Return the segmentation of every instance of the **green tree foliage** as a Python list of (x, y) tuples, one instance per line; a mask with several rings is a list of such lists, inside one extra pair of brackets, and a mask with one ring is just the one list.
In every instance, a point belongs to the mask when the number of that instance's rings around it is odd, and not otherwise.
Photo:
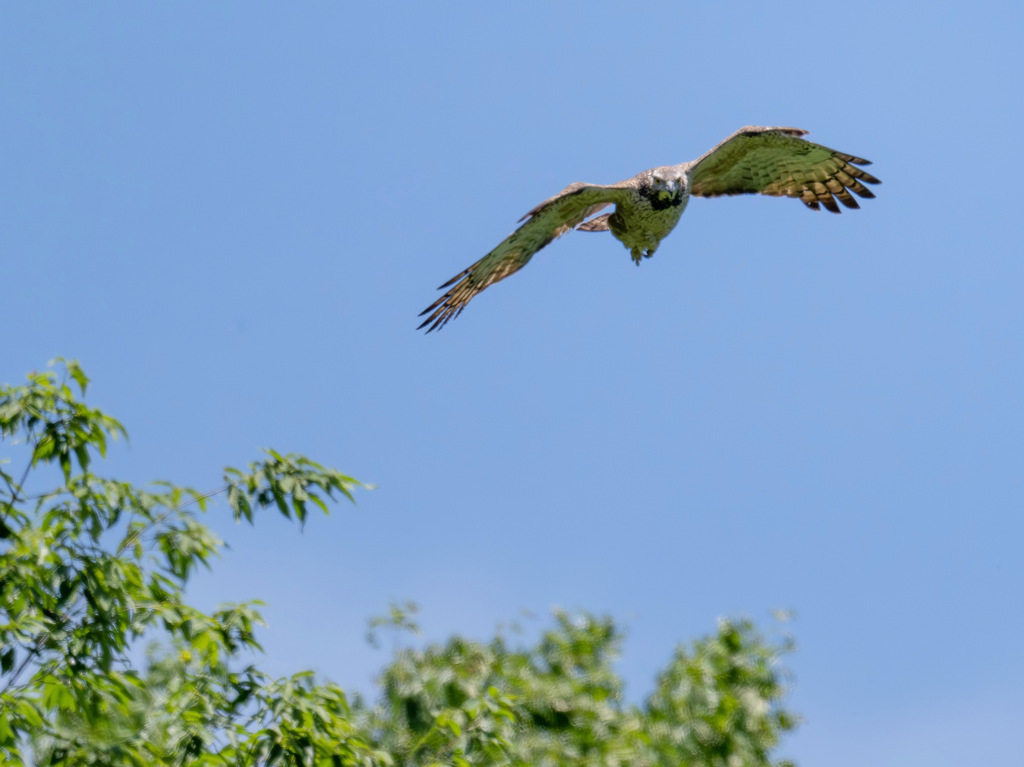
[[(512, 645), (503, 634), (485, 644), (457, 637), (443, 645), (399, 650), (382, 674), (380, 701), (369, 705), (305, 671), (277, 680), (258, 669), (255, 628), (262, 623), (256, 603), (226, 605), (206, 614), (185, 602), (185, 586), (200, 565), (208, 567), (223, 544), (200, 520), (214, 496), (223, 496), (235, 518), (253, 523), (261, 510), (271, 508), (303, 524), (311, 505), (328, 512), (328, 502), (351, 498), (358, 481), (301, 457), (270, 452), (244, 470), (227, 469), (222, 490), (208, 494), (162, 482), (147, 490), (94, 474), (91, 465), (106, 454), (107, 440), (126, 436), (118, 421), (80, 402), (89, 381), (76, 363), (66, 361), (54, 371), (31, 374), (25, 387), (0, 386), (0, 436), (24, 466), (12, 474), (0, 463), (0, 763), (82, 765), (570, 765), (769, 765), (781, 734), (795, 726), (795, 717), (782, 707), (784, 690), (778, 656), (788, 647), (765, 642), (749, 623), (722, 623), (715, 634), (678, 649), (643, 705), (628, 705), (613, 665), (622, 637), (611, 620), (561, 614), (533, 647)], [(410, 604), (371, 624), (371, 642), (381, 630), (416, 630)], [(140, 641), (159, 636), (162, 642), (140, 669), (133, 663)], [(56, 489), (38, 490), (48, 482), (60, 482)]]
[[(93, 459), (105, 456), (108, 439), (126, 435), (121, 423), (79, 401), (72, 386), (84, 395), (89, 381), (78, 365), (69, 361), (59, 370), (33, 374), (25, 387), (0, 387), (0, 436), (23, 454), (25, 465), (19, 476), (0, 470), (0, 648), (0, 764), (23, 764), (29, 743), (45, 751), (49, 762), (67, 764), (199, 764), (209, 761), (249, 764), (287, 759), (304, 765), (341, 757), (347, 763), (369, 763), (376, 757), (351, 728), (348, 703), (340, 688), (314, 684), (307, 673), (285, 680), (271, 680), (248, 660), (259, 647), (253, 629), (262, 621), (254, 603), (224, 606), (207, 615), (186, 603), (183, 588), (199, 566), (208, 566), (223, 544), (199, 519), (211, 495), (161, 482), (148, 491), (92, 472)], [(227, 469), (223, 489), (234, 517), (253, 522), (257, 511), (271, 507), (304, 523), (310, 504), (327, 511), (326, 500), (349, 498), (358, 481), (301, 457), (269, 452), (245, 471)], [(148, 632), (162, 632), (175, 649), (175, 663), (156, 663), (145, 676), (131, 665), (132, 645)], [(63, 483), (54, 490), (32, 493), (33, 475), (56, 463)]]
[(655, 690), (640, 707), (624, 703), (622, 682), (613, 667), (622, 637), (611, 619), (557, 612), (554, 627), (543, 634), (536, 646), (513, 648), (502, 635), (485, 645), (457, 637), (442, 645), (402, 651), (382, 675), (383, 702), (374, 712), (375, 744), (401, 765), (445, 764), (466, 765), (681, 765), (725, 767), (779, 764), (769, 758), (781, 734), (794, 728), (797, 718), (782, 707), (784, 688), (778, 661), (785, 648), (766, 643), (748, 622), (721, 621), (716, 634), (677, 649), (668, 667), (659, 676)]

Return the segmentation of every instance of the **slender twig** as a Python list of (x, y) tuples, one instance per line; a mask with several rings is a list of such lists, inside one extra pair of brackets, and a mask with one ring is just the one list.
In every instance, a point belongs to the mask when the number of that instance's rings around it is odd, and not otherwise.
[(122, 553), (129, 547), (139, 541), (145, 530), (158, 525), (170, 515), (187, 507), (193, 504), (227, 491), (228, 485), (218, 489), (199, 496), (195, 496), (188, 501), (170, 509), (155, 517), (151, 520), (149, 524), (129, 535), (125, 539), (119, 546), (116, 552), (117, 556)]
[(3, 477), (12, 496), (6, 505), (1, 518), (4, 522), (8, 513), (12, 510), (14, 505), (18, 500), (18, 496), (22, 489), (33, 464), (31, 459), (27, 464), (21, 478), (16, 486), (12, 484), (8, 476), (4, 473)]
[(34, 656), (39, 652), (41, 644), (38, 637), (34, 647), (28, 650), (25, 657), (22, 662), (13, 673), (9, 681), (0, 692), (0, 695), (5, 695), (15, 683), (20, 675), (25, 669)]

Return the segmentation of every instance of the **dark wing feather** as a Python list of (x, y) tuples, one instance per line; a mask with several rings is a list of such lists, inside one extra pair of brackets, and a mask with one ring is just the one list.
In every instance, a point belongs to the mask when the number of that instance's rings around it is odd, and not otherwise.
[(691, 171), (691, 194), (706, 197), (752, 193), (799, 198), (810, 208), (819, 211), (821, 205), (835, 214), (840, 212), (836, 199), (848, 208), (859, 208), (850, 191), (865, 199), (875, 196), (863, 183), (878, 184), (879, 180), (856, 165), (869, 165), (870, 161), (824, 147), (801, 138), (807, 131), (794, 128), (748, 126), (734, 133), (695, 161)]
[(479, 292), (519, 270), (541, 249), (550, 242), (576, 226), (589, 216), (612, 204), (624, 199), (630, 192), (622, 185), (603, 186), (574, 183), (528, 212), (520, 221), (526, 221), (493, 250), (480, 260), (438, 288), (451, 288), (419, 315), (428, 315), (418, 329), (427, 328), (427, 332), (437, 330), (459, 315), (471, 299)]

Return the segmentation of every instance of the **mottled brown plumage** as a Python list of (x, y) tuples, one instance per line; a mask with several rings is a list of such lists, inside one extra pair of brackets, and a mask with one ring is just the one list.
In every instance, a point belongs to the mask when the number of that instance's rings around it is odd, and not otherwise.
[[(572, 228), (592, 232), (609, 231), (629, 249), (635, 263), (652, 256), (663, 238), (675, 227), (691, 195), (706, 197), (755, 193), (801, 199), (810, 209), (840, 213), (838, 202), (851, 209), (860, 207), (851, 192), (865, 199), (875, 196), (863, 183), (880, 184), (878, 179), (856, 166), (871, 162), (802, 139), (807, 132), (797, 128), (748, 126), (734, 133), (695, 161), (650, 169), (623, 181), (608, 186), (574, 183), (528, 212), (520, 221), (525, 222), (489, 254), (438, 288), (451, 288), (421, 314), (428, 316), (418, 328), (432, 332), (460, 314), (474, 295), (523, 267), (537, 251)], [(615, 211), (591, 218), (612, 204)]]

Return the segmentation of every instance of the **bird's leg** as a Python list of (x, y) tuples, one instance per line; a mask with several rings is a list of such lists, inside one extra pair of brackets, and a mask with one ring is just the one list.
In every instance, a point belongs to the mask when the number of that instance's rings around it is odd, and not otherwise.
[(651, 258), (654, 254), (657, 247), (640, 248), (642, 247), (633, 247), (631, 250), (632, 259), (636, 265), (640, 265), (642, 258)]

